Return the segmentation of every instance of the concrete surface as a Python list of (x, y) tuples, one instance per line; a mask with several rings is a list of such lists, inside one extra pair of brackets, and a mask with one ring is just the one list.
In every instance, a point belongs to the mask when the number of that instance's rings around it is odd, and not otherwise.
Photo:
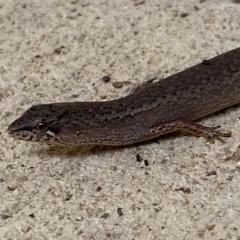
[[(225, 144), (217, 143), (208, 145), (204, 139), (191, 136), (174, 134), (160, 139), (161, 141), (124, 148), (95, 147), (72, 150), (51, 148), (47, 146), (19, 141), (12, 138), (6, 133), (7, 126), (33, 104), (64, 101), (91, 101), (118, 98), (127, 94), (140, 83), (154, 75), (165, 77), (216, 55), (240, 46), (240, 5), (228, 0), (197, 1), (193, 0), (142, 0), (101, 0), (97, 1), (83, 0), (42, 0), (6, 1), (0, 0), (0, 95), (1, 123), (0, 176), (0, 239), (150, 239), (240, 239), (239, 223), (240, 219), (240, 174), (238, 165), (240, 137), (240, 107), (235, 107), (201, 120), (205, 125), (220, 124), (224, 130), (232, 131), (233, 135)], [(141, 154), (143, 160), (148, 160), (149, 167), (136, 161), (136, 154)], [(111, 75), (111, 80), (108, 84), (100, 80), (105, 75)], [(116, 88), (115, 83), (122, 83), (122, 88)]]

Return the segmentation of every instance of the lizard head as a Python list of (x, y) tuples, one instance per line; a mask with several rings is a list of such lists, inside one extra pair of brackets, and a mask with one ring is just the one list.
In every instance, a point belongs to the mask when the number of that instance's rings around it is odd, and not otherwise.
[[(54, 104), (43, 104), (41, 105), (37, 105), (33, 106), (26, 111), (22, 116), (10, 124), (8, 128), (8, 133), (14, 137), (23, 140), (27, 141), (42, 142), (49, 143), (47, 144), (55, 143), (57, 135), (62, 131), (60, 126), (68, 123), (68, 119), (69, 111), (64, 108), (62, 104), (52, 105)], [(54, 106), (58, 111), (52, 111)], [(61, 119), (65, 119), (63, 124)], [(64, 114), (65, 118), (62, 118)]]

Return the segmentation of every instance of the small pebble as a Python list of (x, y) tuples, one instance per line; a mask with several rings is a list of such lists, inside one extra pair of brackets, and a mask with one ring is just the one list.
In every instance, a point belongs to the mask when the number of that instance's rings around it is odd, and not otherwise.
[(136, 160), (137, 162), (141, 162), (142, 160), (142, 159), (140, 155), (141, 154), (137, 154), (136, 156)]
[(123, 87), (123, 83), (119, 82), (113, 82), (112, 84), (114, 88), (122, 88)]
[(119, 217), (123, 216), (122, 208), (117, 208), (117, 212), (119, 216)]
[(188, 16), (190, 14), (186, 13), (181, 13), (180, 16), (182, 18), (184, 18)]
[(98, 190), (98, 192), (102, 190), (102, 187), (98, 186), (96, 189), (97, 192)]
[(109, 82), (110, 82), (111, 78), (107, 75), (102, 77), (102, 81), (106, 83)]

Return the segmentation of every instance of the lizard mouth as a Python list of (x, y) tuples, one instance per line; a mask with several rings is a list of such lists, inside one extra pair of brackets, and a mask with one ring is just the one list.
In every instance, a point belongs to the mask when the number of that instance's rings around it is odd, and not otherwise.
[(15, 138), (20, 139), (26, 141), (39, 141), (38, 137), (36, 135), (29, 131), (25, 130), (20, 131), (12, 129), (8, 129), (8, 133), (14, 137)]

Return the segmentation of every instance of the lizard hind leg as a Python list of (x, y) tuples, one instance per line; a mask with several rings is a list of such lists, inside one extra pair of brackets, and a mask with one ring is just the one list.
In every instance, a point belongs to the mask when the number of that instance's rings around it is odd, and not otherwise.
[(209, 142), (213, 144), (216, 139), (222, 143), (226, 142), (221, 138), (229, 137), (231, 136), (231, 132), (225, 132), (217, 131), (217, 129), (221, 127), (219, 126), (207, 127), (197, 123), (191, 121), (181, 120), (177, 120), (162, 124), (151, 128), (150, 133), (155, 135), (158, 136), (168, 133), (180, 130), (184, 130), (196, 136), (203, 137)]

